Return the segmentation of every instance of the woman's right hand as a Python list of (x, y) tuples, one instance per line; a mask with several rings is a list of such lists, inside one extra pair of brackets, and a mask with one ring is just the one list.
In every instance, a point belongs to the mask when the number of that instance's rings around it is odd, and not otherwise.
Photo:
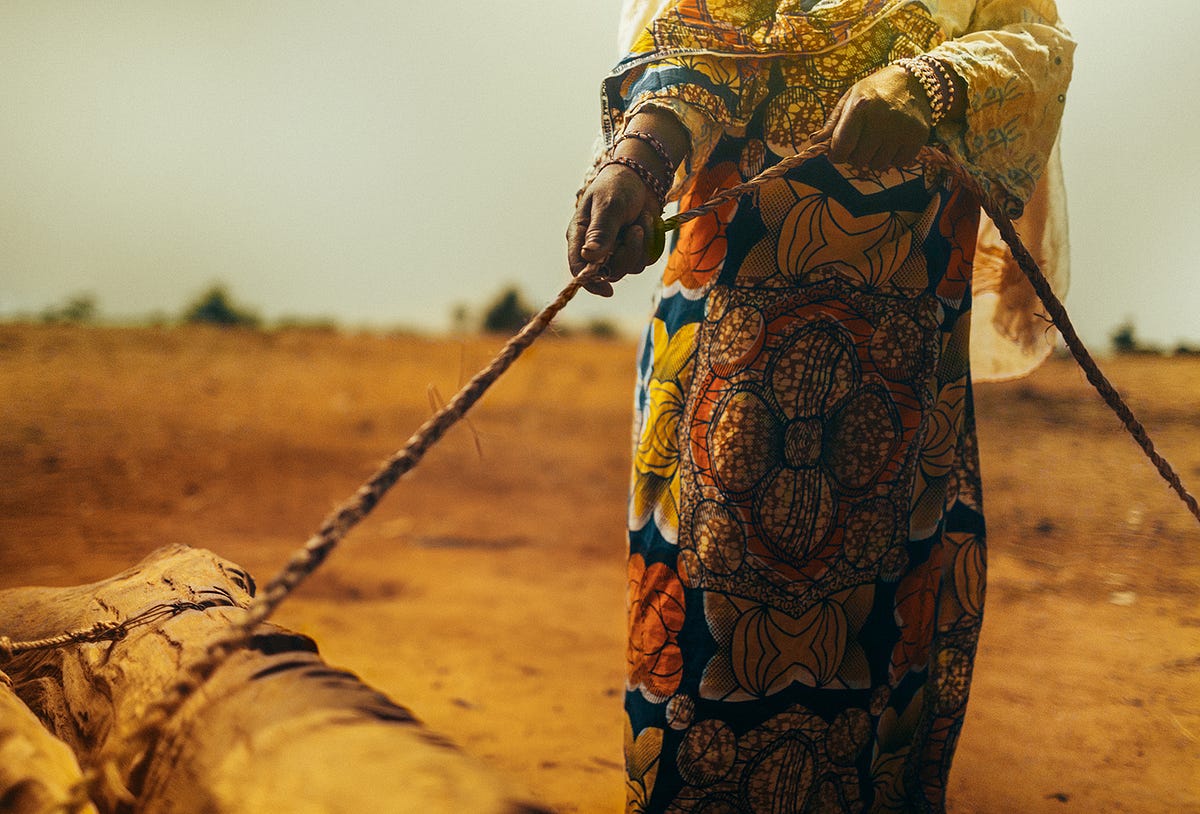
[[(581, 197), (567, 232), (568, 260), (572, 275), (578, 276), (590, 263), (603, 264), (602, 278), (586, 286), (590, 292), (603, 296), (612, 296), (612, 283), (629, 274), (639, 273), (648, 265), (647, 246), (656, 219), (661, 215), (662, 203), (637, 172), (621, 164), (610, 164), (599, 172)], [(626, 124), (625, 131), (650, 134), (666, 152), (671, 164), (677, 167), (688, 152), (690, 139), (687, 131), (674, 114), (660, 108), (648, 107), (635, 114)], [(632, 160), (656, 175), (666, 188), (671, 185), (671, 167), (665, 165), (661, 156), (644, 139), (624, 138), (617, 146), (615, 155)]]
[(592, 293), (607, 297), (613, 294), (612, 283), (627, 275), (640, 273), (647, 265), (646, 240), (661, 209), (654, 194), (634, 171), (614, 163), (601, 170), (580, 199), (567, 233), (569, 267), (573, 276), (578, 276), (589, 263), (603, 263), (602, 278), (584, 286)]

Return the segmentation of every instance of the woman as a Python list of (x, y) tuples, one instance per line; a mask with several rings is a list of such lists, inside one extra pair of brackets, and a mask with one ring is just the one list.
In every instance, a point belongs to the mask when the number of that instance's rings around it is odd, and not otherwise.
[(827, 142), (829, 153), (682, 229), (667, 264), (661, 294), (641, 355), (630, 528), (626, 767), (629, 811), (780, 812), (943, 811), (949, 764), (962, 723), (982, 611), (985, 547), (968, 359), (972, 301), (990, 312), (975, 333), (989, 375), (1005, 375), (1037, 362), (1048, 349), (1030, 297), (999, 250), (977, 243), (980, 203), (912, 162), (930, 140), (949, 150), (1015, 216), (1035, 194), (1036, 221), (1024, 225), (1046, 263), (1064, 249), (1053, 153), (1074, 47), (1049, 0), (628, 0), (624, 14), (629, 53), (604, 84), (604, 130), (610, 153), (585, 189), (567, 236), (572, 271), (602, 261), (605, 277), (590, 289), (609, 295), (612, 282), (644, 268), (644, 241), (667, 196), (687, 209), (815, 142)]

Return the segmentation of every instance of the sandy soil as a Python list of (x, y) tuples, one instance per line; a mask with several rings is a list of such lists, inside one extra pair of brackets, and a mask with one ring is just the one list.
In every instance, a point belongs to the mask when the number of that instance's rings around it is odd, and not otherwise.
[[(279, 622), (315, 636), (328, 660), (356, 671), (536, 797), (562, 812), (616, 812), (623, 798), (620, 757), (624, 567), (622, 538), (633, 348), (627, 343), (556, 339), (539, 344), (390, 497), (281, 612)], [(109, 576), (168, 541), (209, 548), (266, 578), (341, 500), (499, 345), (496, 339), (449, 340), (328, 334), (0, 326), (0, 586), (77, 584)], [(1026, 381), (977, 388), (991, 546), (988, 610), (972, 699), (952, 786), (952, 811), (961, 814), (1024, 812), (1200, 813), (1200, 531), (1068, 361), (1054, 361)], [(1105, 366), (1187, 480), (1200, 485), (1200, 360), (1118, 359)]]

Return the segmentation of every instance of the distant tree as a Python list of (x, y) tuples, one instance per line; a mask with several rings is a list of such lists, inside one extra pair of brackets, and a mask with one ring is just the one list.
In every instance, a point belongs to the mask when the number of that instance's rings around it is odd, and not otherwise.
[(518, 289), (514, 285), (504, 291), (485, 309), (481, 325), (484, 331), (492, 333), (512, 333), (520, 329), (534, 313), (534, 309), (524, 301)]
[(1110, 333), (1110, 340), (1113, 351), (1118, 354), (1126, 354), (1135, 353), (1140, 350), (1140, 344), (1136, 334), (1136, 328), (1131, 320), (1126, 320)]
[(1145, 343), (1137, 336), (1135, 327), (1132, 320), (1126, 320), (1110, 334), (1110, 339), (1114, 353), (1129, 355), (1161, 355), (1165, 352), (1162, 346), (1151, 343)]
[(183, 317), (185, 322), (217, 325), (227, 327), (257, 327), (261, 321), (257, 314), (235, 303), (224, 286), (214, 285), (202, 294), (190, 305), (185, 309)]
[(98, 309), (95, 297), (90, 294), (79, 294), (69, 298), (63, 305), (49, 308), (42, 312), (42, 321), (49, 323), (63, 323), (84, 324), (93, 322), (97, 318)]

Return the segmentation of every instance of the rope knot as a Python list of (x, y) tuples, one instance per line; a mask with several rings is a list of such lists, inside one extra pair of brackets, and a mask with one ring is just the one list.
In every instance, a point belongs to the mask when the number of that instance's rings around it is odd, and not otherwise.
[(10, 637), (6, 636), (0, 636), (0, 656), (2, 656), (5, 661), (13, 659), (14, 654), (14, 646)]
[(107, 639), (111, 639), (115, 640), (124, 637), (125, 631), (122, 624), (114, 621), (97, 621), (87, 632), (87, 638), (96, 641)]

